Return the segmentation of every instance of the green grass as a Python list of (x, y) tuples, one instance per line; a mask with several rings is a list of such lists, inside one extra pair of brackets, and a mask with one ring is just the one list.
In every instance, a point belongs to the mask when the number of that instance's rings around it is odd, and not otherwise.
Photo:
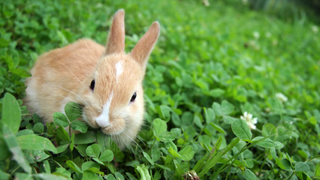
[[(10, 2), (0, 2), (0, 130), (0, 177), (6, 179), (106, 179), (181, 179), (186, 172), (193, 170), (203, 179), (320, 179), (320, 125), (320, 27), (307, 16), (297, 16), (282, 18), (250, 10), (248, 5), (238, 1), (210, 1), (211, 5), (207, 7), (199, 1), (151, 1), (142, 0), (138, 3), (131, 1), (101, 2), (97, 0), (83, 1), (25, 1), (18, 0)], [(146, 105), (145, 124), (134, 146), (121, 152), (109, 138), (82, 125), (77, 126), (83, 133), (69, 136), (62, 127), (69, 125), (64, 123), (66, 118), (70, 119), (71, 110), (66, 110), (67, 117), (62, 114), (56, 114), (61, 120), (44, 127), (38, 115), (30, 115), (22, 104), (22, 99), (25, 95), (24, 79), (30, 76), (29, 71), (39, 55), (52, 49), (64, 46), (84, 37), (91, 38), (104, 45), (112, 16), (116, 10), (122, 8), (126, 10), (126, 48), (128, 53), (154, 20), (158, 20), (161, 25), (161, 36), (150, 58), (144, 84)], [(251, 128), (239, 117), (247, 112), (258, 118), (255, 130)], [(277, 98), (276, 93), (281, 93), (287, 97), (287, 102)], [(30, 146), (35, 138), (37, 143)]]

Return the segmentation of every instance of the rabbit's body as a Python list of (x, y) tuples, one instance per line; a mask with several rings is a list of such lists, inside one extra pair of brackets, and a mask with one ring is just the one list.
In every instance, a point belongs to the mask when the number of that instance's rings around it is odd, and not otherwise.
[(40, 56), (33, 69), (31, 70), (32, 78), (27, 80), (27, 84), (28, 88), (26, 90), (27, 96), (24, 100), (28, 105), (29, 113), (35, 113), (42, 117), (44, 122), (53, 122), (53, 118), (52, 114), (55, 112), (63, 112), (64, 107), (68, 102), (76, 100), (78, 91), (83, 84), (82, 83), (95, 69), (100, 58), (105, 50), (105, 47), (89, 39), (84, 39), (76, 42), (65, 47), (53, 50)]
[(65, 47), (48, 52), (41, 56), (31, 71), (32, 77), (27, 80), (27, 87), (26, 91), (27, 95), (24, 101), (31, 113), (36, 113), (42, 118), (44, 122), (53, 122), (53, 112), (64, 112), (64, 106), (71, 101), (78, 103), (82, 106), (82, 116), (79, 120), (87, 122), (92, 128), (101, 128), (102, 132), (111, 136), (122, 149), (131, 142), (136, 136), (143, 122), (144, 107), (142, 81), (145, 73), (146, 65), (149, 56), (159, 35), (159, 24), (154, 22), (148, 31), (129, 54), (124, 54), (124, 10), (119, 10), (115, 15), (112, 24), (106, 48), (98, 44), (91, 40), (83, 39)]

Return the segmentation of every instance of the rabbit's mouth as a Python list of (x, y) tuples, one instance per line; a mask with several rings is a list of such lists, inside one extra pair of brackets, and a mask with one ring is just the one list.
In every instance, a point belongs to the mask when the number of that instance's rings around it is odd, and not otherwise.
[(124, 131), (126, 124), (125, 125), (125, 120), (121, 118), (111, 118), (110, 121), (109, 125), (104, 127), (101, 127), (101, 131), (106, 134), (109, 135), (116, 135), (120, 134)]

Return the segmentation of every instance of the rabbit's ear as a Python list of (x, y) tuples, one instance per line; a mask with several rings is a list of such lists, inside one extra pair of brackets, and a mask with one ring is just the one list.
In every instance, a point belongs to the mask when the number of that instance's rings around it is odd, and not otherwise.
[(114, 16), (108, 38), (107, 42), (106, 51), (104, 55), (107, 55), (115, 53), (122, 53), (124, 52), (125, 44), (125, 30), (124, 21), (125, 11), (122, 9), (121, 9), (117, 11)]
[(156, 21), (157, 22), (153, 22), (151, 26), (144, 36), (142, 37), (131, 52), (130, 55), (133, 59), (139, 63), (144, 70), (145, 72), (146, 65), (150, 54), (159, 36), (160, 30), (160, 26), (158, 22)]

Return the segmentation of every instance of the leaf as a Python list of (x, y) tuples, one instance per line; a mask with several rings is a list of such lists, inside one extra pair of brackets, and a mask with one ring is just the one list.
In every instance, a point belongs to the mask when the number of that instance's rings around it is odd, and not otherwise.
[(60, 139), (65, 141), (70, 142), (70, 138), (66, 130), (61, 126), (59, 126), (56, 131), (57, 133), (57, 135)]
[(107, 161), (107, 162), (111, 162), (113, 160), (114, 156), (113, 152), (110, 150), (108, 149), (102, 153), (99, 159), (104, 162)]
[(315, 169), (315, 176), (320, 176), (320, 162), (318, 162)]
[(74, 121), (75, 120), (81, 116), (82, 114), (82, 109), (79, 104), (78, 104), (74, 102), (71, 102), (67, 103), (65, 107), (65, 111), (66, 115), (70, 122)]
[(111, 173), (115, 173), (116, 171), (116, 169), (112, 163), (105, 163), (105, 166), (109, 169)]
[(277, 132), (277, 131), (274, 125), (270, 123), (267, 123), (263, 126), (262, 131), (262, 135), (265, 137), (270, 137), (270, 139), (275, 140), (276, 138), (276, 136), (275, 136)]
[(245, 170), (243, 174), (244, 178), (250, 180), (259, 180), (259, 178), (257, 178), (255, 174), (249, 169), (245, 169)]
[(10, 176), (11, 175), (4, 172), (0, 169), (0, 177), (5, 180), (9, 179)]
[(95, 144), (88, 146), (86, 150), (86, 154), (91, 157), (95, 157), (98, 158), (100, 154), (101, 148), (99, 144)]
[(4, 137), (2, 131), (3, 127), (2, 126), (3, 124), (1, 120), (0, 123), (0, 147), (1, 151), (0, 156), (0, 161), (3, 160), (4, 160), (10, 157), (11, 155), (11, 153), (4, 139)]
[(71, 123), (71, 128), (74, 130), (80, 131), (82, 133), (86, 133), (88, 129), (88, 125), (84, 122), (80, 121), (75, 121)]
[(212, 106), (212, 108), (217, 116), (223, 116), (228, 115), (232, 113), (234, 109), (234, 106), (227, 101), (225, 100), (223, 100), (220, 106), (218, 103), (214, 102)]
[(223, 95), (225, 91), (221, 89), (217, 88), (215, 89), (211, 90), (210, 89), (209, 94), (214, 97), (219, 97)]
[(117, 172), (113, 173), (115, 174), (117, 180), (125, 180), (125, 179), (121, 173)]
[[(257, 143), (256, 145), (266, 148), (271, 148), (276, 146), (275, 142), (268, 138), (264, 139), (266, 137), (257, 136), (259, 137), (255, 137), (252, 141), (254, 142), (256, 141), (260, 141), (260, 142)], [(263, 138), (264, 140), (262, 140)], [(259, 140), (261, 140), (263, 141), (261, 141)]]
[[(66, 178), (71, 178), (71, 172), (67, 171), (65, 168), (61, 167), (55, 169), (57, 170), (53, 173), (52, 172), (53, 175), (62, 176), (65, 178), (68, 177)], [(49, 180), (50, 176), (47, 177), (48, 179)], [(51, 178), (56, 179), (54, 177)]]
[(41, 123), (42, 121), (40, 117), (36, 114), (34, 114), (32, 115), (34, 123), (36, 124), (37, 123)]
[(18, 131), (18, 134), (17, 132), (16, 137), (23, 136), (23, 135), (27, 135), (34, 134), (34, 132), (30, 129), (26, 129)]
[(43, 167), (45, 170), (45, 172), (51, 174), (51, 170), (50, 165), (48, 160), (45, 160), (43, 163)]
[(16, 68), (16, 69), (11, 70), (12, 73), (24, 78), (31, 77), (31, 73), (23, 69)]
[(66, 162), (66, 165), (71, 169), (77, 173), (83, 173), (83, 172), (73, 161), (69, 160)]
[(167, 130), (167, 126), (166, 122), (158, 118), (154, 120), (153, 123), (154, 129), (156, 133), (156, 135), (159, 135)]
[(87, 131), (86, 133), (82, 134), (80, 133), (75, 135), (75, 139), (74, 144), (88, 144), (92, 143), (96, 141), (96, 136), (94, 132), (92, 131)]
[(171, 171), (171, 169), (169, 167), (155, 163), (155, 167), (156, 166), (164, 170)]
[(232, 130), (235, 135), (241, 139), (245, 139), (250, 140), (252, 138), (252, 134), (250, 129), (246, 122), (247, 121), (245, 121), (241, 119), (240, 120), (234, 121), (231, 125)]
[(235, 121), (240, 120), (238, 119), (233, 117), (227, 116), (223, 116), (223, 119), (226, 124), (231, 124)]
[[(32, 175), (31, 174), (21, 173), (16, 173), (15, 176), (15, 180), (33, 180)], [(0, 176), (1, 178), (3, 177), (1, 176)]]
[(170, 141), (165, 143), (165, 146), (168, 150), (171, 146), (175, 151), (178, 151), (177, 146), (175, 145), (176, 144), (171, 141)]
[(180, 163), (176, 160), (178, 159), (173, 159), (175, 170), (175, 174), (179, 177), (181, 177), (183, 175), (183, 171), (182, 171)]
[(67, 127), (69, 124), (69, 122), (67, 118), (63, 113), (59, 112), (55, 112), (53, 115), (54, 123), (58, 126)]
[(276, 163), (281, 169), (289, 171), (291, 169), (290, 164), (290, 162), (289, 162), (285, 159), (280, 160), (277, 156), (275, 160), (276, 162)]
[(81, 167), (82, 171), (84, 171), (93, 167), (98, 168), (96, 169), (100, 169), (100, 165), (92, 161), (86, 161), (88, 162), (84, 162)]
[(20, 126), (21, 120), (21, 112), (20, 107), (14, 96), (8, 93), (6, 93), (4, 97), (2, 109), (2, 120), (3, 124), (7, 124), (8, 129), (9, 127), (13, 134), (17, 134), (18, 131)]
[(290, 137), (291, 133), (291, 130), (289, 130), (282, 126), (278, 126), (280, 127), (277, 127), (277, 138), (276, 140), (280, 142), (282, 142), (286, 140)]
[(153, 146), (151, 150), (151, 156), (154, 162), (158, 161), (160, 158), (160, 151), (157, 147)]
[(44, 132), (44, 127), (43, 123), (36, 123), (33, 128), (33, 131), (41, 134), (42, 133)]
[(105, 176), (106, 180), (116, 180), (114, 176), (112, 174), (108, 174), (110, 175)]
[(187, 146), (183, 148), (183, 149), (179, 151), (180, 156), (181, 154), (181, 159), (184, 161), (190, 161), (193, 157), (195, 153), (193, 149), (190, 145), (187, 145)]
[(308, 164), (304, 162), (297, 162), (295, 166), (295, 171), (298, 172), (302, 172), (306, 173), (311, 170), (310, 169), (310, 168)]
[(161, 118), (165, 120), (166, 120), (167, 123), (170, 117), (170, 111), (172, 111), (172, 109), (170, 107), (163, 105), (159, 106), (156, 106), (156, 110)]
[(206, 120), (206, 123), (209, 124), (209, 123), (214, 121), (215, 119), (215, 113), (211, 108), (205, 109), (207, 108), (204, 108), (204, 112)]
[(43, 180), (70, 180), (64, 176), (56, 174), (38, 173), (40, 174), (35, 174), (32, 176), (39, 178), (41, 178)]
[(11, 57), (12, 56), (7, 56), (5, 57), (5, 61), (7, 64), (10, 72), (11, 71), (12, 71), (18, 66), (19, 62), (19, 58)]
[(142, 154), (143, 152), (144, 157), (148, 160), (151, 165), (154, 165), (154, 163), (152, 159), (150, 157), (148, 153), (147, 155), (147, 153), (143, 151)]
[(5, 77), (7, 73), (7, 69), (3, 67), (0, 67), (0, 77)]
[(20, 145), (21, 149), (30, 150), (47, 150), (51, 151), (55, 153), (57, 153), (57, 150), (50, 140), (46, 138), (32, 134), (28, 135), (20, 136), (18, 138), (19, 147)]
[(223, 155), (224, 155), (228, 152), (232, 150), (232, 148), (238, 144), (240, 140), (241, 139), (237, 138), (233, 140), (228, 146), (218, 153), (213, 157), (212, 158), (208, 160), (206, 165), (198, 175), (201, 179), (212, 167), (214, 167), (216, 165)]
[(65, 144), (67, 145), (63, 145), (56, 148), (57, 150), (57, 154), (59, 154), (65, 151), (69, 145), (70, 144)]
[(167, 132), (163, 133), (158, 136), (160, 139), (160, 141), (165, 142), (173, 141), (176, 137), (174, 133), (170, 132)]
[(199, 128), (203, 128), (204, 127), (200, 119), (196, 114), (194, 117), (194, 122)]
[(143, 164), (141, 165), (136, 167), (136, 169), (139, 173), (140, 175), (140, 180), (150, 180), (151, 178), (150, 174), (149, 173), (148, 168)]
[(101, 172), (99, 169), (95, 167), (92, 167), (90, 168), (85, 171), (90, 171), (96, 174), (104, 175), (104, 172)]
[(171, 146), (168, 150), (169, 153), (175, 158), (181, 158), (181, 155), (175, 151)]
[(24, 171), (30, 174), (31, 172), (31, 168), (29, 164), (24, 156), (16, 138), (14, 134), (9, 127), (5, 124), (3, 124), (2, 127), (3, 136), (6, 143), (9, 149), (13, 155), (13, 159), (21, 166)]
[(219, 132), (223, 134), (226, 134), (226, 132), (219, 126), (213, 123), (209, 123), (211, 126)]
[(4, 48), (9, 46), (9, 41), (3, 38), (0, 38), (0, 48)]
[[(126, 174), (130, 180), (138, 180), (135, 176), (128, 172), (126, 172)], [(157, 170), (157, 172), (158, 172), (158, 171)]]

